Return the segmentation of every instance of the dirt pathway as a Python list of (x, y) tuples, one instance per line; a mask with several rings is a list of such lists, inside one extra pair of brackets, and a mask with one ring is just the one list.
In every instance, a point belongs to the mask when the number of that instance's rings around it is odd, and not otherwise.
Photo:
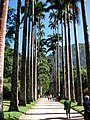
[[(36, 104), (35, 106), (34, 106), (26, 112), (26, 114), (21, 116), (19, 119), (20, 120), (67, 120), (65, 112), (64, 107), (61, 103), (54, 101), (50, 100), (52, 101), (48, 101), (48, 99), (46, 98), (41, 98)], [(75, 111), (71, 109), (71, 118), (68, 120), (84, 120), (83, 116)]]

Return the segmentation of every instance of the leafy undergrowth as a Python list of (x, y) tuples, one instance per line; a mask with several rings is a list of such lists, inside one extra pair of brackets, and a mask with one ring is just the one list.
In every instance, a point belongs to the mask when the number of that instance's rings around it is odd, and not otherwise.
[(4, 118), (4, 120), (17, 120), (22, 114), (26, 114), (24, 113), (29, 109), (34, 105), (35, 105), (36, 102), (35, 101), (30, 103), (31, 104), (26, 104), (26, 106), (19, 106), (19, 111), (8, 111), (9, 109), (10, 101), (4, 101), (3, 104)]
[[(78, 107), (77, 102), (71, 102), (71, 105), (72, 109), (73, 109), (79, 112), (79, 113), (83, 114), (84, 110), (84, 107), (83, 106), (79, 106)], [(65, 100), (64, 101), (64, 99), (59, 101), (62, 103), (63, 105)]]

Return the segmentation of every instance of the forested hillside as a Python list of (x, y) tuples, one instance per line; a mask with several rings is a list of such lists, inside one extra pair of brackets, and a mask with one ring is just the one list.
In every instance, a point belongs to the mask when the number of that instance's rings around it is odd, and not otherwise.
[[(82, 43), (80, 43), (79, 46), (79, 51), (80, 59), (80, 63), (81, 67), (85, 67), (86, 65), (86, 60), (85, 49), (85, 45)], [(72, 51), (73, 63), (74, 67), (76, 67), (76, 58), (75, 45), (73, 43), (72, 47)]]
[[(84, 43), (80, 43), (79, 46), (80, 59), (80, 63), (81, 67), (86, 67), (86, 58), (85, 51), (85, 47)], [(75, 44), (73, 44), (72, 47), (72, 54), (73, 64), (75, 68), (76, 66), (76, 57)], [(62, 48), (59, 49), (61, 49), (60, 52), (60, 63), (62, 66)]]

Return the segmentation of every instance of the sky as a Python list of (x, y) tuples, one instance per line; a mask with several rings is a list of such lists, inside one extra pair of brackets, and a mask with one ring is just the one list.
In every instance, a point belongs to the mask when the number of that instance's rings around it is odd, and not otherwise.
[[(78, 42), (80, 43), (84, 43), (83, 27), (82, 22), (82, 16), (80, 3), (79, 2), (80, 14), (80, 23), (81, 24), (77, 25), (78, 33), (77, 32), (78, 36)], [(90, 42), (90, 0), (86, 0), (86, 12), (87, 18), (88, 28), (89, 40)], [(44, 31), (45, 29), (45, 37), (47, 37), (47, 35), (52, 33), (52, 29), (51, 31), (49, 27), (48, 28), (49, 21), (48, 16), (50, 15), (46, 14), (45, 15), (45, 20), (44, 21), (45, 27)], [(17, 0), (10, 0), (9, 5), (12, 7), (16, 9), (17, 7)], [(71, 38), (72, 44), (76, 43), (74, 41), (74, 35), (72, 30), (71, 34)], [(20, 41), (20, 48), (19, 48), (21, 52), (22, 44)], [(22, 34), (20, 34), (20, 40), (22, 40)], [(71, 31), (73, 27), (72, 28), (73, 24), (72, 22), (71, 25)], [(41, 0), (44, 1), (45, 3), (45, 0)]]

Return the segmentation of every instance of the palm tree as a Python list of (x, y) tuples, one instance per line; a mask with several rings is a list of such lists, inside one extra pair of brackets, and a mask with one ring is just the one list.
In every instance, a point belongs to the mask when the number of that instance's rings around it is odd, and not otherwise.
[(28, 18), (29, 16), (28, 21), (28, 46), (27, 59), (27, 63), (26, 76), (26, 93), (27, 103), (30, 103), (31, 99), (30, 92), (30, 46), (31, 48), (30, 43), (30, 36), (31, 38), (30, 33), (30, 17), (31, 9), (31, 5), (30, 0), (29, 1), (28, 14)]
[(61, 24), (62, 36), (62, 68), (63, 80), (63, 96), (65, 99), (66, 93), (66, 87), (65, 74), (65, 61), (64, 57), (65, 59), (64, 55), (64, 51), (65, 53), (64, 48), (64, 31), (63, 18), (61, 18)]
[(76, 27), (76, 23), (75, 18), (76, 18), (75, 14), (75, 10), (78, 10), (74, 7), (76, 7), (74, 2), (72, 0), (73, 8), (73, 19), (74, 33), (75, 40), (76, 54), (76, 59), (77, 73), (77, 100), (79, 105), (82, 105), (83, 103), (82, 99), (83, 100), (82, 88), (82, 84), (80, 83), (82, 83), (81, 78), (80, 65), (79, 51), (78, 43), (77, 34)]
[(16, 28), (15, 40), (14, 49), (13, 64), (12, 80), (12, 85), (11, 83), (12, 87), (11, 85), (11, 92), (12, 90), (11, 95), (10, 107), (9, 110), (11, 111), (15, 111), (13, 110), (18, 111), (18, 55), (19, 57), (18, 53), (19, 41), (19, 33), (20, 19), (20, 12), (21, 4), (21, 0), (18, 0), (17, 7), (17, 13)]
[[(55, 62), (56, 64), (55, 64), (55, 67), (56, 67), (55, 72), (56, 72), (56, 76), (55, 76), (56, 78), (55, 79), (56, 79), (56, 93), (58, 95), (60, 94), (60, 57), (59, 57), (60, 56), (60, 52), (59, 51), (61, 50), (59, 49), (59, 41), (60, 41), (60, 36), (59, 36), (59, 20), (58, 20), (58, 11), (55, 11), (53, 10), (50, 14), (49, 18), (50, 18), (49, 27), (51, 27), (51, 29), (53, 29), (53, 34), (56, 33), (56, 30), (58, 31), (58, 34), (57, 35), (58, 35), (57, 49), (56, 49), (56, 54), (57, 55), (55, 59), (55, 61), (57, 61)], [(51, 20), (53, 20), (52, 22)], [(56, 62), (57, 62), (57, 63)]]
[(26, 106), (26, 47), (27, 33), (27, 17), (28, 11), (28, 7), (29, 3), (28, 5), (28, 0), (25, 0), (25, 7), (26, 5), (25, 14), (24, 24), (23, 33), (23, 38), (22, 51), (22, 67), (21, 71), (22, 69), (21, 74), (21, 80), (20, 85), (21, 83), (20, 90), (20, 99), (19, 104), (22, 105)]
[[(35, 40), (35, 93), (34, 97), (35, 95), (35, 100), (37, 100), (38, 94), (37, 81), (38, 80), (37, 77), (37, 63), (38, 65), (37, 56), (37, 33), (36, 33), (35, 37), (36, 35)], [(35, 30), (37, 31), (37, 29)], [(37, 27), (37, 26), (36, 25), (36, 27)]]
[[(44, 11), (45, 8), (43, 8), (47, 5), (46, 4), (40, 1), (37, 1), (35, 5), (35, 22), (37, 25), (38, 30), (37, 28), (38, 32), (37, 33), (38, 39), (37, 43), (38, 41), (38, 50), (40, 48), (40, 44), (41, 38), (42, 37), (45, 35), (44, 31), (42, 31), (42, 27), (43, 28), (46, 26), (43, 24), (44, 23), (40, 21), (45, 18)], [(38, 52), (38, 60), (40, 63), (40, 59), (41, 55), (40, 54), (42, 53)]]
[(3, 76), (4, 62), (4, 54), (5, 40), (6, 25), (7, 18), (8, 6), (8, 0), (3, 0), (3, 3), (1, 0), (0, 3), (1, 8), (0, 15), (0, 120), (3, 120), (4, 119), (3, 110)]
[(59, 97), (60, 95), (60, 50), (59, 43), (60, 39), (59, 34), (59, 20), (58, 23), (58, 37), (57, 50), (57, 91)]
[(33, 68), (34, 62), (34, 0), (32, 0), (32, 26), (31, 39), (31, 101), (35, 100), (34, 99), (34, 94), (33, 87), (34, 79), (32, 78), (34, 78), (33, 74), (34, 70), (33, 71), (34, 66)]
[[(53, 63), (53, 66), (52, 75), (53, 89), (53, 94), (56, 95), (57, 91), (57, 82), (55, 78), (56, 77), (55, 73), (56, 75), (55, 70), (55, 60), (56, 56), (55, 58), (55, 53), (57, 45), (56, 42), (58, 42), (58, 34), (52, 34), (54, 35), (49, 35), (49, 38), (47, 40), (47, 46), (48, 48), (47, 52), (50, 51), (52, 51), (53, 55), (53, 61), (52, 59)], [(60, 35), (59, 38), (60, 40)]]
[[(35, 16), (34, 14), (35, 18), (35, 24), (37, 27), (37, 31), (36, 29), (37, 36), (35, 40), (35, 91), (34, 89), (35, 93), (35, 99), (37, 96), (37, 83), (38, 83), (37, 79), (38, 81), (37, 76), (37, 62), (38, 60), (38, 64), (41, 63), (41, 53), (40, 49), (42, 49), (42, 47), (41, 42), (43, 45), (42, 40), (42, 38), (45, 34), (43, 30), (41, 29), (45, 27), (42, 21), (41, 23), (41, 20), (45, 18), (44, 11), (45, 3), (40, 1), (36, 1), (35, 6)], [(37, 55), (38, 55), (38, 59), (37, 60)], [(38, 47), (38, 52), (37, 50)]]
[(71, 89), (70, 87), (71, 91), (71, 100), (75, 101), (75, 93), (74, 82), (73, 71), (72, 58), (72, 48), (71, 44), (70, 31), (70, 23), (69, 19), (70, 21), (70, 16), (69, 11), (70, 13), (69, 6), (68, 4), (67, 11), (67, 20), (68, 32), (68, 36), (69, 50), (69, 55), (70, 69), (70, 83)]
[(86, 54), (86, 58), (87, 72), (88, 86), (88, 94), (90, 97), (90, 50), (89, 39), (88, 34), (88, 30), (87, 26), (88, 28), (86, 15), (85, 4), (85, 0), (81, 0), (81, 4), (82, 14), (83, 23), (84, 35), (85, 44)]
[[(56, 67), (56, 75), (57, 73), (56, 78), (56, 89), (57, 87), (56, 92), (58, 96), (60, 93), (60, 56), (59, 58), (60, 54), (59, 41), (60, 41), (59, 30), (59, 24), (58, 13), (60, 12), (57, 11), (53, 12), (55, 11), (51, 12), (49, 17), (51, 21), (52, 17), (54, 20), (54, 24), (51, 24), (48, 26), (53, 25), (53, 30), (54, 28), (56, 33), (56, 29), (57, 27), (58, 36), (57, 49), (56, 53), (57, 51), (56, 55), (57, 53), (57, 58), (56, 62), (57, 60)], [(61, 15), (60, 14), (60, 16), (61, 16)]]
[(70, 80), (69, 76), (70, 78), (69, 65), (69, 59), (68, 46), (67, 34), (66, 29), (66, 13), (64, 11), (64, 25), (65, 39), (65, 55), (66, 69), (66, 86), (68, 87), (65, 87), (69, 90), (66, 90), (66, 96), (64, 97), (68, 96), (70, 100)]
[[(41, 64), (42, 63), (42, 56), (44, 52), (44, 54), (46, 53), (46, 49), (44, 45), (46, 45), (46, 39), (42, 39), (42, 37), (44, 33), (43, 32), (42, 30), (40, 31), (39, 29), (38, 32), (39, 34), (41, 34), (40, 36), (39, 35), (37, 40), (39, 44), (39, 46), (38, 46), (38, 53), (40, 53), (40, 54), (38, 54), (38, 64)], [(39, 91), (39, 95), (42, 96), (42, 84), (40, 82), (38, 78), (38, 91)], [(43, 34), (42, 33), (43, 33)], [(38, 35), (38, 34), (37, 35)], [(40, 36), (41, 36), (41, 37)]]

